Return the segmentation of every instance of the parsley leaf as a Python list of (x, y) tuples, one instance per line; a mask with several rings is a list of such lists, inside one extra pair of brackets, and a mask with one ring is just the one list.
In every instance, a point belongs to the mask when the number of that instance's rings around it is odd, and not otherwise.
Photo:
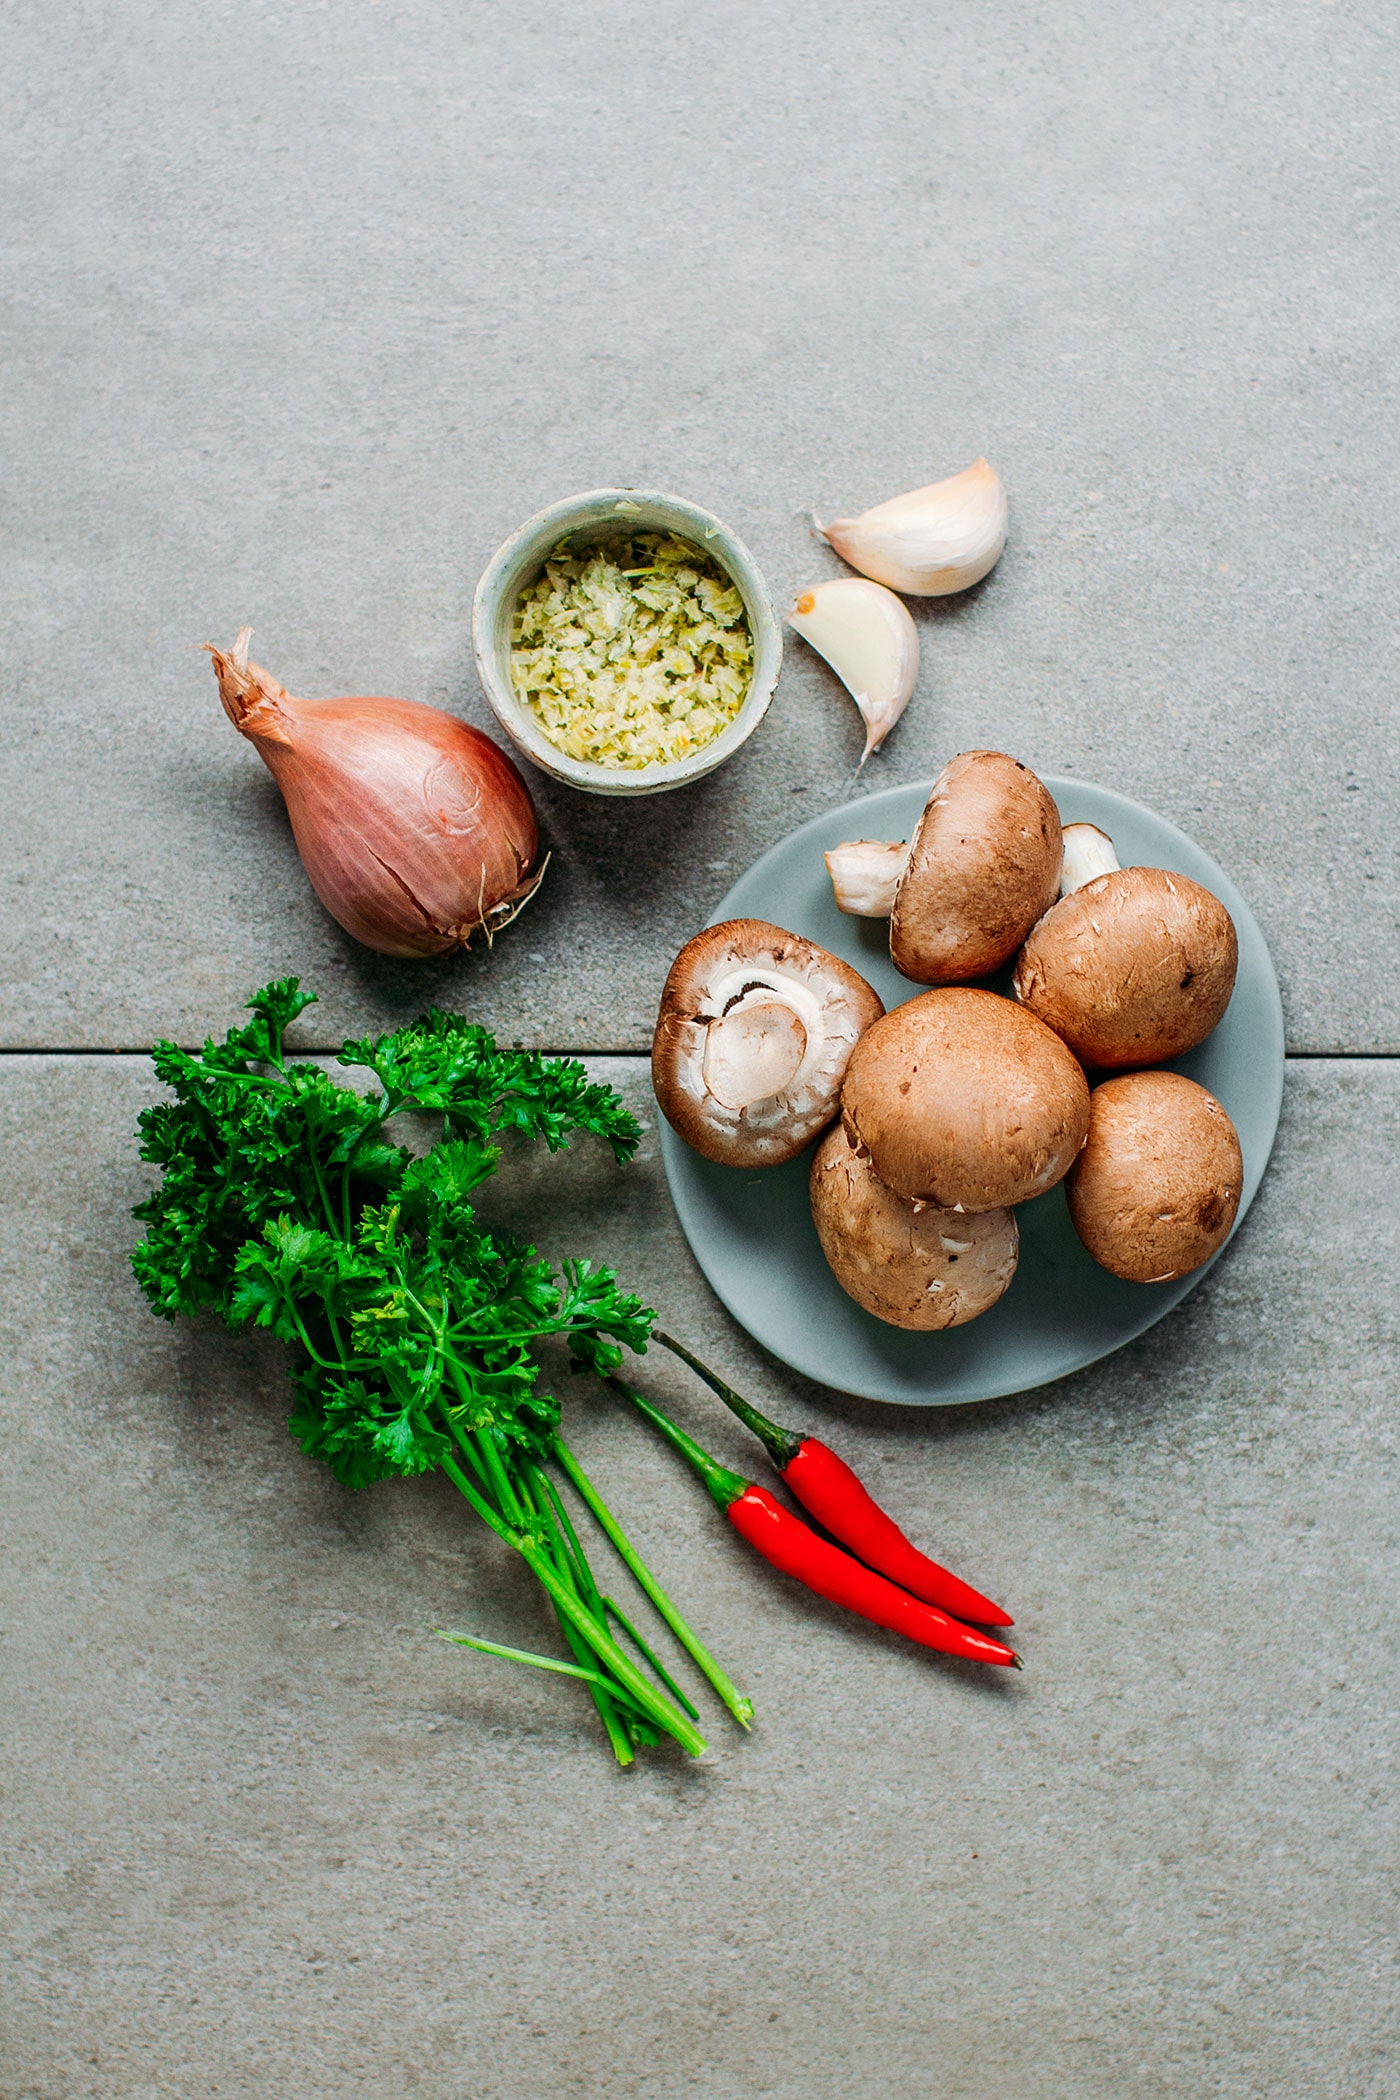
[[(140, 1116), (142, 1156), (162, 1169), (162, 1184), (135, 1212), (148, 1230), (131, 1258), (139, 1284), (162, 1318), (210, 1311), (232, 1328), (263, 1326), (291, 1349), (298, 1397), (291, 1428), (304, 1449), (326, 1460), (348, 1486), (436, 1469), (453, 1447), (454, 1432), (489, 1438), (489, 1451), (545, 1452), (558, 1420), (558, 1404), (539, 1390), (533, 1344), (561, 1335), (579, 1362), (605, 1372), (618, 1366), (622, 1347), (644, 1349), (653, 1314), (606, 1269), (577, 1259), (556, 1272), (530, 1247), (483, 1227), (472, 1200), (501, 1164), (497, 1135), (510, 1130), (559, 1151), (579, 1131), (603, 1138), (621, 1163), (635, 1151), (641, 1131), (612, 1089), (590, 1081), (581, 1062), (499, 1048), (486, 1029), (437, 1010), (392, 1033), (344, 1044), (338, 1063), (371, 1071), (382, 1090), (362, 1096), (315, 1064), (285, 1064), (284, 1033), (312, 999), (289, 978), (263, 988), (249, 1003), (253, 1019), (195, 1055), (165, 1042), (153, 1053), (157, 1073), (175, 1096)], [(445, 1135), (417, 1160), (384, 1133), (387, 1120), (407, 1107), (440, 1112)]]

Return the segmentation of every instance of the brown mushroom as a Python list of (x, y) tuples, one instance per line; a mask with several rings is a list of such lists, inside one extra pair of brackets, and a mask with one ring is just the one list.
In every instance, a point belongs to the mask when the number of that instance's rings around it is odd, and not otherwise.
[(738, 1167), (773, 1166), (795, 1156), (835, 1117), (850, 1052), (863, 1031), (885, 1011), (876, 992), (852, 967), (811, 941), (759, 920), (739, 919), (708, 928), (683, 947), (666, 980), (653, 1044), (652, 1075), (658, 1105), (681, 1137), (708, 1159)]
[(1092, 1092), (1088, 1139), (1066, 1182), (1070, 1215), (1086, 1249), (1101, 1266), (1130, 1282), (1166, 1282), (1200, 1267), (1227, 1238), (1236, 1217), (1241, 1193), (1242, 1159), (1237, 1133), (1225, 1109), (1205, 1088), (1177, 1073), (1146, 1070), (1107, 1080)]
[(932, 1331), (962, 1325), (989, 1309), (1004, 1293), (1014, 1275), (1018, 1253), (1018, 1227), (1012, 1210), (1000, 1208), (969, 1216), (900, 1197), (878, 1179), (866, 1153), (853, 1147), (842, 1124), (830, 1129), (814, 1155), (810, 1180), (812, 1213), (824, 1256), (842, 1289), (865, 1310), (886, 1323), (909, 1330)]
[(898, 971), (917, 982), (937, 984), (962, 983), (991, 974), (1011, 958), (1058, 893), (1061, 859), (1061, 825), (1054, 800), (1031, 770), (1001, 752), (971, 751), (954, 758), (943, 770), (915, 831), (895, 896), (890, 925), (891, 957)]
[(1088, 1085), (1078, 1063), (1055, 1034), (1012, 1001), (978, 988), (946, 988), (919, 995), (887, 1015), (864, 1033), (851, 1058), (842, 1095), (843, 1120), (852, 1143), (868, 1150), (876, 1174), (899, 1195), (974, 1214), (1010, 1205), (1043, 1193), (1063, 1177), (1083, 1143), (1089, 1112)]
[(1206, 888), (1179, 874), (1156, 868), (1132, 867), (1098, 875), (1054, 904), (1027, 939), (1015, 970), (1014, 991), (1021, 1004), (1052, 1028), (1085, 1063), (1109, 1070), (1157, 1064), (1180, 1055), (1204, 1039), (1223, 1017), (1233, 988), (1239, 954), (1234, 926), (1227, 910)]

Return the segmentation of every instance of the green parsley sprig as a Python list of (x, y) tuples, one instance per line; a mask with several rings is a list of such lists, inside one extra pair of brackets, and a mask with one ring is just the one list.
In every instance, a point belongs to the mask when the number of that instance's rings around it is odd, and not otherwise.
[[(654, 1315), (606, 1269), (578, 1259), (553, 1268), (529, 1245), (486, 1229), (471, 1200), (501, 1162), (500, 1135), (512, 1131), (558, 1152), (578, 1132), (600, 1137), (623, 1164), (638, 1145), (640, 1128), (611, 1088), (591, 1082), (580, 1062), (499, 1048), (487, 1030), (437, 1010), (388, 1035), (345, 1043), (337, 1062), (369, 1070), (377, 1086), (360, 1094), (317, 1064), (286, 1062), (285, 1032), (312, 999), (293, 977), (268, 985), (249, 1002), (252, 1020), (196, 1055), (162, 1042), (154, 1067), (175, 1098), (141, 1114), (141, 1155), (162, 1170), (161, 1185), (135, 1212), (148, 1228), (131, 1261), (154, 1312), (168, 1319), (210, 1312), (232, 1329), (265, 1326), (289, 1347), (296, 1398), (290, 1429), (351, 1490), (394, 1476), (443, 1471), (484, 1523), (527, 1562), (549, 1595), (574, 1660), (570, 1664), (457, 1634), (448, 1638), (584, 1680), (620, 1762), (668, 1734), (693, 1755), (704, 1749), (693, 1706), (613, 1599), (601, 1592), (550, 1468), (558, 1468), (591, 1511), (655, 1607), (744, 1726), (753, 1713), (644, 1565), (560, 1433), (560, 1404), (540, 1387), (535, 1345), (562, 1337), (577, 1366), (605, 1376), (647, 1343)], [(391, 1118), (410, 1109), (442, 1116), (442, 1137), (420, 1158), (388, 1135)]]

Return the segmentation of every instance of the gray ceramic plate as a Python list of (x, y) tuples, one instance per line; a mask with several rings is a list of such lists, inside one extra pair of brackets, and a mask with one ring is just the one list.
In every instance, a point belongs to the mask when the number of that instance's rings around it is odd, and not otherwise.
[[(1194, 1288), (1205, 1269), (1168, 1285), (1136, 1285), (1114, 1278), (1091, 1261), (1072, 1229), (1061, 1189), (1020, 1207), (1021, 1259), (1012, 1285), (998, 1305), (974, 1323), (945, 1333), (913, 1334), (879, 1323), (845, 1296), (824, 1264), (806, 1200), (810, 1154), (757, 1175), (716, 1166), (694, 1153), (662, 1122), (660, 1136), (668, 1182), (683, 1229), (706, 1278), (731, 1313), (764, 1347), (800, 1373), (839, 1390), (901, 1404), (952, 1406), (1024, 1390), (1075, 1372), (1143, 1333)], [(1226, 904), (1237, 926), (1241, 956), (1236, 987), (1224, 1020), (1206, 1041), (1174, 1065), (1218, 1096), (1236, 1123), (1244, 1156), (1241, 1220), (1260, 1183), (1274, 1140), (1281, 1104), (1284, 1054), (1283, 1021), (1276, 977), (1259, 928), (1238, 890), (1217, 864), (1172, 823), (1113, 791), (1072, 780), (1046, 778), (1065, 822), (1092, 821), (1112, 836), (1121, 863), (1161, 866), (1199, 880)], [(823, 851), (847, 838), (908, 838), (928, 797), (928, 785), (886, 790), (814, 819), (764, 854), (729, 891), (712, 919), (758, 916), (815, 940), (856, 966), (891, 1007), (924, 989), (902, 978), (889, 963), (886, 922), (849, 918), (835, 910)]]

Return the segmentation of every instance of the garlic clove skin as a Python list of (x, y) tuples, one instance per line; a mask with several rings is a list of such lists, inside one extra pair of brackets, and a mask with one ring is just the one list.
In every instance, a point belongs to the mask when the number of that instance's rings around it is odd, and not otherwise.
[(1117, 871), (1120, 867), (1111, 839), (1099, 828), (1086, 821), (1065, 826), (1063, 832), (1063, 855), (1060, 888), (1061, 897), (1070, 895), (1101, 875)]
[(787, 623), (825, 659), (852, 695), (866, 725), (866, 742), (861, 764), (878, 749), (905, 709), (916, 679), (919, 662), (919, 640), (913, 620), (903, 603), (880, 583), (860, 578), (835, 578), (799, 595)]
[(887, 919), (893, 911), (896, 893), (908, 862), (908, 842), (859, 841), (845, 842), (826, 852), (824, 857), (838, 910), (848, 915)]
[(987, 575), (1002, 554), (1007, 530), (1007, 501), (1000, 477), (985, 459), (979, 457), (968, 470), (885, 502), (854, 518), (837, 520), (819, 530), (839, 555), (865, 576), (906, 594), (936, 596), (963, 591)]

